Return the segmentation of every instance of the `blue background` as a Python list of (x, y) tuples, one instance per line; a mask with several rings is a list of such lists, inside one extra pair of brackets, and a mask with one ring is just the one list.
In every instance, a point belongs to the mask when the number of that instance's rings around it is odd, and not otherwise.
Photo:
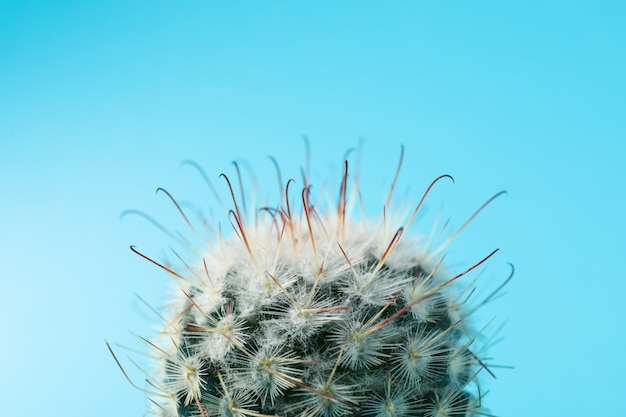
[(314, 171), (321, 178), (337, 175), (343, 152), (363, 139), (362, 183), (369, 213), (378, 213), (396, 167), (401, 143), (407, 150), (398, 193), (416, 201), (432, 178), (448, 172), (457, 182), (438, 185), (415, 232), (429, 232), (428, 217), (441, 208), (457, 227), (493, 193), (505, 188), (510, 192), (492, 203), (449, 247), (451, 265), (465, 268), (497, 246), (501, 249), (482, 276), (497, 283), (508, 275), (508, 260), (516, 265), (516, 274), (504, 297), (486, 307), (484, 315), (506, 325), (500, 334), (506, 337), (491, 349), (494, 364), (513, 365), (515, 369), (496, 369), (497, 381), (484, 378), (491, 391), (483, 401), (499, 416), (560, 415), (622, 415), (626, 372), (624, 318), (626, 276), (624, 272), (626, 119), (626, 2), (617, 1), (475, 1), (351, 2), (83, 1), (25, 1), (0, 1), (0, 311), (2, 322), (0, 400), (3, 415), (142, 415), (148, 406), (143, 394), (128, 385), (104, 345), (107, 338), (137, 383), (144, 385), (122, 345), (146, 351), (131, 333), (150, 336), (155, 319), (133, 294), (138, 293), (152, 305), (160, 306), (170, 281), (166, 275), (128, 250), (129, 243), (157, 258), (168, 251), (168, 239), (137, 216), (118, 217), (125, 209), (140, 208), (176, 230), (181, 220), (165, 196), (153, 194), (158, 185), (206, 211), (218, 208), (197, 172), (178, 164), (189, 157), (202, 165), (220, 190), (219, 172), (233, 174), (232, 159), (249, 161), (263, 190), (277, 188), (270, 153), (280, 162), (284, 176), (297, 178), (305, 155), (302, 134), (310, 138)]

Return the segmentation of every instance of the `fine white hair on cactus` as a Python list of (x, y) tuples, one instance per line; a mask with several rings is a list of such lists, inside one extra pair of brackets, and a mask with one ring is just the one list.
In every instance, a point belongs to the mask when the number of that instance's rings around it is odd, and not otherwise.
[[(150, 399), (156, 405), (152, 412), (160, 417), (213, 416), (220, 417), (311, 416), (420, 417), (491, 415), (482, 405), (477, 376), (484, 370), (493, 376), (483, 355), (485, 346), (476, 346), (483, 331), (475, 332), (469, 315), (495, 297), (510, 278), (481, 302), (471, 303), (476, 284), (461, 286), (457, 281), (491, 257), (496, 250), (458, 274), (447, 270), (440, 255), (451, 241), (498, 193), (486, 202), (463, 225), (436, 248), (430, 248), (438, 239), (428, 238), (425, 242), (406, 234), (431, 188), (440, 180), (453, 178), (445, 174), (432, 181), (415, 207), (404, 216), (390, 208), (403, 157), (404, 149), (380, 219), (370, 220), (352, 213), (362, 204), (357, 171), (351, 184), (347, 160), (344, 164), (338, 199), (331, 210), (328, 202), (314, 198), (306, 169), (303, 173), (303, 185), (294, 199), (295, 180), (284, 183), (279, 169), (280, 202), (251, 211), (237, 164), (240, 198), (228, 176), (222, 174), (232, 201), (232, 209), (219, 200), (234, 231), (229, 237), (219, 225), (209, 223), (213, 238), (194, 251), (197, 257), (186, 261), (175, 251), (180, 266), (156, 261), (131, 245), (132, 251), (171, 274), (177, 287), (168, 303), (171, 309), (159, 314), (165, 323), (159, 336), (146, 341), (156, 357), (158, 371), (148, 378)], [(203, 239), (173, 196), (160, 188), (171, 200), (196, 237)], [(143, 216), (181, 244), (189, 245), (178, 233), (172, 233), (143, 213), (130, 211)], [(196, 167), (216, 195), (215, 189), (206, 175), (195, 163), (188, 163)], [(116, 356), (112, 355), (126, 377), (130, 381)]]
[(402, 381), (405, 385), (421, 387), (423, 385), (431, 385), (445, 377), (446, 368), (449, 355), (448, 338), (448, 332), (455, 328), (452, 326), (447, 329), (442, 331), (436, 330), (429, 330), (427, 326), (420, 326), (407, 330), (407, 339), (401, 346), (392, 359), (393, 367), (393, 375)]
[(395, 417), (400, 415), (409, 416), (419, 415), (420, 400), (418, 394), (413, 390), (407, 390), (401, 385), (392, 385), (391, 372), (388, 372), (387, 384), (383, 393), (376, 392), (371, 396), (369, 400), (365, 402), (361, 410), (362, 416), (385, 417)]

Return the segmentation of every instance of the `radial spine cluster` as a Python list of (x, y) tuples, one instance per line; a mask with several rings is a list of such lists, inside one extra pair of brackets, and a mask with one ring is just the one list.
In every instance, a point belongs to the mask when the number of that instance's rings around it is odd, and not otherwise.
[(349, 184), (347, 161), (338, 197), (331, 210), (317, 210), (307, 183), (298, 193), (292, 180), (284, 187), (283, 201), (277, 207), (260, 209), (252, 216), (245, 215), (227, 177), (233, 202), (229, 215), (235, 233), (207, 244), (201, 258), (177, 268), (154, 261), (133, 247), (133, 251), (170, 272), (178, 288), (170, 302), (167, 323), (158, 339), (146, 340), (159, 358), (159, 372), (149, 380), (153, 412), (162, 417), (194, 416), (233, 417), (286, 416), (319, 417), (361, 416), (366, 417), (460, 417), (490, 414), (482, 407), (477, 375), (489, 371), (476, 342), (478, 334), (466, 319), (473, 307), (466, 305), (472, 289), (458, 279), (488, 259), (495, 251), (460, 273), (452, 273), (443, 267), (441, 250), (426, 252), (422, 241), (405, 234), (424, 198), (401, 224), (392, 225), (389, 212), (374, 220), (355, 220), (350, 214), (359, 201), (358, 183)]

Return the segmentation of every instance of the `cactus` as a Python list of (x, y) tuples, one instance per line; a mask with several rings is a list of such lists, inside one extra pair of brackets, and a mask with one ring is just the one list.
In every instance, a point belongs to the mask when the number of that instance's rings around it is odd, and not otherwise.
[[(168, 271), (174, 278), (178, 288), (169, 303), (172, 310), (158, 342), (145, 340), (159, 359), (159, 371), (149, 382), (155, 414), (164, 417), (190, 416), (237, 417), (281, 416), (320, 417), (362, 416), (367, 417), (451, 416), (491, 415), (482, 407), (477, 377), (482, 371), (491, 373), (475, 343), (478, 334), (467, 321), (471, 312), (491, 298), (469, 306), (471, 288), (458, 280), (490, 257), (495, 251), (461, 273), (452, 273), (443, 266), (440, 254), (446, 242), (436, 250), (427, 250), (427, 245), (406, 233), (430, 188), (447, 174), (434, 180), (417, 206), (401, 223), (394, 225), (388, 212), (375, 222), (350, 215), (359, 200), (358, 182), (350, 183), (346, 161), (337, 202), (328, 210), (318, 209), (306, 179), (300, 193), (293, 192), (293, 180), (284, 185), (281, 205), (260, 209), (250, 217), (235, 196), (230, 180), (224, 176), (233, 202), (229, 217), (235, 232), (229, 237), (219, 237), (208, 244), (198, 259), (179, 268), (156, 262), (132, 246), (133, 251)], [(391, 205), (393, 187), (385, 206)]]

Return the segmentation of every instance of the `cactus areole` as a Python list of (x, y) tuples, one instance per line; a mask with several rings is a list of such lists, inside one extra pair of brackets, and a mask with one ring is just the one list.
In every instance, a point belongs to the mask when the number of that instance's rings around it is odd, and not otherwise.
[[(182, 268), (155, 261), (132, 246), (132, 250), (171, 273), (177, 288), (168, 302), (167, 322), (159, 336), (146, 342), (159, 359), (157, 373), (149, 378), (149, 393), (155, 415), (166, 417), (189, 416), (239, 417), (278, 416), (327, 417), (358, 416), (385, 417), (490, 415), (482, 400), (478, 378), (490, 371), (478, 340), (479, 333), (470, 323), (470, 313), (490, 299), (472, 299), (473, 285), (462, 278), (493, 255), (495, 250), (462, 271), (450, 272), (442, 262), (444, 248), (467, 223), (441, 243), (416, 239), (407, 233), (429, 190), (439, 181), (453, 179), (446, 175), (436, 178), (408, 214), (398, 221), (389, 211), (395, 179), (380, 219), (357, 219), (351, 214), (361, 206), (357, 180), (351, 177), (345, 161), (337, 198), (330, 209), (319, 210), (306, 178), (299, 190), (293, 179), (282, 185), (283, 194), (278, 205), (249, 210), (227, 176), (221, 178), (229, 189), (228, 217), (235, 232), (226, 238), (220, 234), (207, 243), (198, 259), (186, 259)], [(186, 221), (187, 216), (172, 198)]]

